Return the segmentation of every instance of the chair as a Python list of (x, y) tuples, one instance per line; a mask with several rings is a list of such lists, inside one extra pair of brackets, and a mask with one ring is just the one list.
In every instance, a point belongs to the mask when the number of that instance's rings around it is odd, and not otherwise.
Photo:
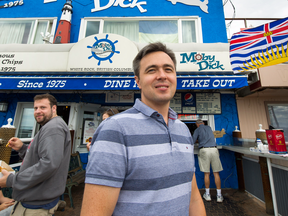
[(71, 207), (74, 208), (73, 200), (72, 195), (72, 191), (71, 193), (72, 186), (77, 186), (81, 183), (83, 183), (85, 179), (85, 175), (86, 171), (83, 169), (81, 159), (80, 161), (80, 156), (79, 152), (78, 152), (71, 154), (69, 168), (67, 180), (66, 185), (66, 187), (68, 191), (68, 193), (63, 193), (69, 195)]
[(3, 187), (5, 188), (1, 188), (2, 192), (4, 197), (12, 198), (12, 194), (13, 190), (11, 187)]

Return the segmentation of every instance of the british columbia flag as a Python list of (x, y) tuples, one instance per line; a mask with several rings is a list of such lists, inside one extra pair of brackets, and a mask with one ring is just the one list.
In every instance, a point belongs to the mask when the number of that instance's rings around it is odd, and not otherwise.
[(264, 24), (264, 25), (249, 29), (246, 29), (240, 32), (233, 34), (230, 43), (230, 60), (233, 71), (237, 73), (271, 65), (281, 63), (287, 61), (288, 53), (287, 54), (288, 32), (288, 17), (283, 19)]

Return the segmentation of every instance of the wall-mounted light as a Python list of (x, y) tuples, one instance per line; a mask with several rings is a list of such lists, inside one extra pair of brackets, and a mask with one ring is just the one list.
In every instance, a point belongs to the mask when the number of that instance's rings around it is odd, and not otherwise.
[(0, 102), (0, 112), (6, 112), (8, 108), (8, 102)]

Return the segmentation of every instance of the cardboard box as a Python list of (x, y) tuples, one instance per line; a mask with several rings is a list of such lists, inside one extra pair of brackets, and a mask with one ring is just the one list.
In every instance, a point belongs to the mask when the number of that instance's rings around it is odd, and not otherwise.
[[(1, 168), (6, 170), (10, 172), (11, 173), (15, 173), (15, 171), (4, 161), (0, 160), (0, 166)], [(0, 178), (4, 176), (3, 175), (1, 171), (0, 174)]]
[(271, 130), (266, 130), (267, 142), (268, 142), (269, 150), (270, 153), (279, 154), (286, 154), (287, 152), (287, 150), (285, 142), (284, 134), (283, 130), (279, 129), (275, 129)]

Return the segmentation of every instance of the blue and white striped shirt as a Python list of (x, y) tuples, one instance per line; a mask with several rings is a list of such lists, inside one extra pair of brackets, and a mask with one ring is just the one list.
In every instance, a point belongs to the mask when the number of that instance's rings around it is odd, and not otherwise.
[(85, 183), (102, 185), (114, 187), (121, 187), (119, 198), (113, 214), (114, 216), (123, 215), (166, 215), (173, 216), (179, 215), (184, 216), (189, 214), (189, 206), (191, 194), (191, 183), (194, 172), (194, 150), (193, 141), (189, 130), (184, 123), (177, 119), (177, 114), (171, 109), (169, 109), (169, 121), (167, 126), (161, 114), (152, 109), (137, 99), (135, 104), (132, 108), (111, 117), (102, 122), (96, 131), (93, 138), (94, 142), (91, 148), (89, 160), (86, 173), (86, 178)]

